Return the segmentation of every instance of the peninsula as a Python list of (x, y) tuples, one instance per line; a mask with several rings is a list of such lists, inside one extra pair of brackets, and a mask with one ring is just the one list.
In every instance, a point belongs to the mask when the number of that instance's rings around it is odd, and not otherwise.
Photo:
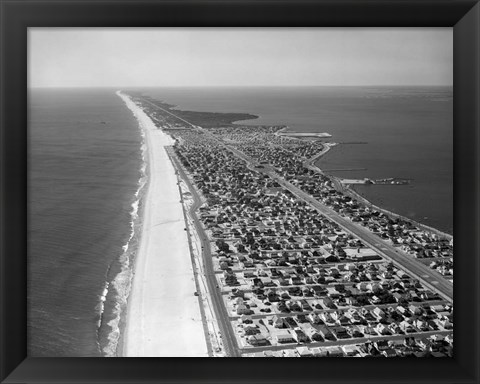
[[(281, 135), (282, 126), (243, 126), (233, 121), (251, 119), (253, 115), (183, 111), (139, 93), (131, 93), (124, 98), (145, 122), (152, 174), (145, 211), (145, 222), (129, 304), (126, 337), (127, 355), (142, 355), (147, 350), (153, 355), (186, 355), (176, 346), (184, 340), (191, 355), (266, 357), (356, 356), (453, 356), (453, 237), (372, 206), (352, 193), (347, 184), (327, 175), (314, 165), (314, 160), (327, 152), (331, 145), (312, 135)], [(168, 332), (174, 333), (175, 341), (169, 338)]]

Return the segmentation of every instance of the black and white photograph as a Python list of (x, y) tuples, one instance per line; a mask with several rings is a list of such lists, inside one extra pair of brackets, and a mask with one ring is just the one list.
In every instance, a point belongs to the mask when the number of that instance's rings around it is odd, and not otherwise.
[(117, 28), (32, 27), (28, 29), (28, 222), (27, 351), (34, 357), (453, 357), (454, 217), (453, 184), (453, 27), (252, 28), (201, 27)]

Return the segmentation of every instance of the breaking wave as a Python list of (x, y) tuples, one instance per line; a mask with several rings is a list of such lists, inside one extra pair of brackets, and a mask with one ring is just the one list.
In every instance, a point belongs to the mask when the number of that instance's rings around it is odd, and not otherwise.
[[(141, 208), (143, 196), (145, 195), (146, 187), (148, 180), (147, 170), (148, 166), (147, 146), (145, 140), (145, 134), (140, 120), (138, 117), (138, 107), (125, 95), (119, 91), (115, 92), (126, 103), (127, 107), (131, 110), (139, 122), (139, 127), (142, 138), (141, 148), (142, 164), (140, 170), (140, 177), (138, 181), (138, 187), (134, 195), (134, 201), (131, 205), (130, 218), (130, 234), (128, 239), (122, 247), (123, 252), (112, 264), (107, 272), (105, 287), (102, 294), (99, 298), (99, 303), (97, 307), (99, 311), (99, 320), (97, 333), (101, 352), (107, 357), (114, 357), (120, 355), (118, 349), (122, 331), (121, 329), (126, 310), (134, 272), (134, 260), (140, 237), (142, 224), (139, 212)], [(106, 303), (111, 303), (108, 316), (105, 312)], [(101, 330), (105, 330), (106, 336), (105, 338), (100, 337)], [(111, 278), (112, 270), (119, 271)]]

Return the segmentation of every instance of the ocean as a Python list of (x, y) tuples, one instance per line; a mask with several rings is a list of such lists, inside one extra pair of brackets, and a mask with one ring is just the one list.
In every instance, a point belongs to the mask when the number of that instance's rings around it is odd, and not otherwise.
[(30, 92), (29, 125), (29, 211), (28, 355), (39, 357), (64, 356), (104, 356), (114, 354), (118, 333), (119, 307), (130, 279), (130, 263), (136, 240), (132, 225), (138, 220), (136, 213), (138, 201), (145, 181), (142, 156), (142, 139), (136, 120), (113, 90), (34, 90)]
[[(88, 356), (115, 356), (124, 305), (129, 286), (141, 219), (138, 214), (146, 180), (143, 141), (137, 121), (113, 89), (35, 89), (30, 92), (29, 125), (29, 225), (28, 354), (37, 357)], [(453, 151), (452, 88), (325, 87), (289, 88), (148, 88), (141, 91), (184, 109), (217, 112), (241, 112), (259, 115), (258, 119), (237, 123), (250, 125), (263, 124), (288, 125), (290, 130), (306, 132), (327, 132), (333, 135), (330, 141), (340, 143), (318, 162), (319, 166), (340, 177), (373, 178), (395, 177), (412, 179), (411, 185), (402, 186), (365, 186), (356, 190), (374, 203), (393, 211), (450, 233), (453, 229)]]

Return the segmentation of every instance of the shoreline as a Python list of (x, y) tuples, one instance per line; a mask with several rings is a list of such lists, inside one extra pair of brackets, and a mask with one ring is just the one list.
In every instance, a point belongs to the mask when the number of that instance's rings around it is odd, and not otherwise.
[(164, 147), (173, 144), (173, 139), (155, 126), (148, 117), (127, 95), (117, 92), (134, 115), (145, 134), (145, 142), (147, 146), (149, 178), (142, 212), (143, 216), (142, 227), (139, 244), (134, 262), (131, 289), (128, 297), (124, 328), (117, 350), (119, 355), (125, 357), (182, 357), (209, 356), (203, 330), (203, 323), (197, 297), (194, 296), (195, 288), (194, 276), (180, 195), (173, 166)]
[(342, 186), (342, 190), (348, 195), (365, 205), (375, 209), (389, 216), (390, 216), (408, 221), (415, 225), (420, 229), (434, 233), (438, 236), (446, 238), (449, 240), (453, 240), (453, 234), (446, 232), (434, 227), (429, 226), (403, 215), (379, 206), (372, 202), (355, 190), (354, 185), (344, 184), (341, 183), (342, 178), (332, 175), (334, 174), (327, 173), (318, 166), (317, 163), (323, 157), (334, 147), (338, 145), (338, 143), (326, 142), (321, 142), (324, 148), (315, 156), (304, 162), (304, 165), (308, 168), (315, 169), (327, 176)]
[[(419, 229), (429, 231), (446, 238), (450, 240), (453, 239), (453, 235), (440, 229), (433, 227), (410, 218), (401, 214), (389, 210), (374, 203), (355, 190), (354, 185), (343, 184), (343, 190), (352, 197), (360, 202), (381, 212), (387, 215), (402, 219), (411, 223), (419, 227)], [(309, 160), (309, 165), (315, 167), (322, 173), (340, 184), (341, 177), (336, 176), (321, 169), (316, 163), (329, 152), (332, 147), (339, 144), (331, 145), (328, 143), (321, 143), (329, 149), (323, 151), (314, 158)]]
[(449, 240), (453, 240), (453, 235), (436, 228), (424, 224), (412, 219), (379, 206), (373, 203), (358, 192), (353, 188), (355, 187), (346, 186), (345, 189), (349, 193), (353, 195), (358, 200), (370, 207), (371, 207), (388, 215), (391, 216), (403, 219), (403, 220), (408, 221), (419, 227), (419, 230), (424, 230), (432, 232), (438, 235), (446, 238)]

